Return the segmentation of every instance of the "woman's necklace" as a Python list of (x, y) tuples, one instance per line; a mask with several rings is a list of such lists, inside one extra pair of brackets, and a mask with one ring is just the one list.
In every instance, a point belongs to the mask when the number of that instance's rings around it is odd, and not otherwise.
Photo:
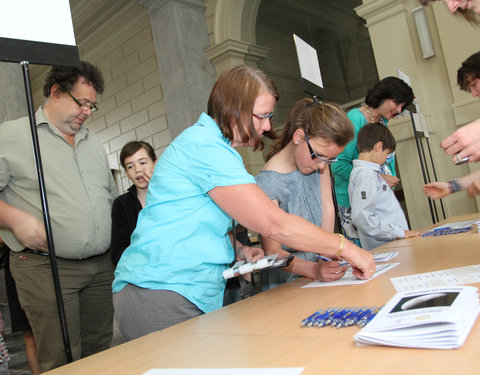
[(376, 122), (374, 117), (372, 111), (370, 111), (366, 106), (365, 109), (368, 115), (368, 119), (373, 123)]

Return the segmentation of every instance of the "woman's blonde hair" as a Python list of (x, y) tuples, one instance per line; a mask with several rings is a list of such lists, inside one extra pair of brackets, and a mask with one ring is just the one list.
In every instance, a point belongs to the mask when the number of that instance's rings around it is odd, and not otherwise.
[(248, 144), (253, 138), (254, 142), (254, 150), (263, 149), (263, 143), (260, 136), (256, 133), (252, 120), (255, 101), (260, 94), (265, 91), (269, 93), (278, 100), (279, 94), (276, 86), (273, 81), (262, 71), (251, 66), (239, 65), (228, 70), (221, 74), (213, 88), (208, 101), (208, 115), (215, 119), (224, 136), (231, 141), (233, 140), (233, 119), (238, 125), (238, 132), (241, 138), (239, 141), (243, 144)]

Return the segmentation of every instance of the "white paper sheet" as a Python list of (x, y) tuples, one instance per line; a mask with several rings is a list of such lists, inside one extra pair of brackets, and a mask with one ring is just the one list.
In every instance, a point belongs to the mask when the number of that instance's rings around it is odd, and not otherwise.
[(305, 369), (303, 368), (228, 368), (222, 369), (218, 368), (206, 369), (205, 368), (199, 369), (192, 369), (188, 368), (182, 369), (151, 369), (142, 375), (299, 375)]
[(354, 276), (351, 269), (347, 270), (345, 274), (341, 279), (333, 281), (327, 282), (315, 281), (305, 285), (300, 288), (325, 287), (344, 285), (350, 285), (363, 284), (371, 280), (381, 274), (393, 268), (400, 263), (386, 263), (384, 264), (380, 264), (376, 265), (376, 272), (372, 276), (372, 277), (366, 280), (361, 280)]
[(300, 70), (302, 78), (306, 79), (318, 86), (323, 88), (323, 83), (322, 79), (316, 50), (297, 36), (298, 35), (293, 34), (295, 44), (299, 63)]
[(393, 285), (398, 292), (409, 291), (419, 289), (450, 286), (465, 284), (476, 283), (480, 282), (480, 265), (473, 265), (462, 267), (425, 273), (409, 275), (399, 277), (391, 278), (391, 281)]

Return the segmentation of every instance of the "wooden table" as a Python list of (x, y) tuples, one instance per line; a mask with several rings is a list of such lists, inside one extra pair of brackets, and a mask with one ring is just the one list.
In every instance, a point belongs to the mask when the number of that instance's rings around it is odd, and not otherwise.
[[(322, 307), (345, 306), (384, 305), (396, 292), (390, 281), (392, 277), (476, 264), (480, 264), (480, 236), (476, 231), (457, 235), (407, 239), (390, 243), (378, 248), (373, 252), (383, 252), (396, 249), (400, 254), (391, 262), (401, 262), (398, 266), (368, 282), (360, 285), (313, 288), (299, 288), (312, 280), (301, 279), (260, 294), (213, 312), (138, 339), (51, 371), (47, 374), (141, 374), (153, 368), (306, 367), (301, 375), (336, 374), (463, 374), (480, 374), (480, 322), (476, 322), (463, 347), (455, 350), (432, 350), (385, 347), (357, 347), (352, 337), (360, 329), (356, 327), (337, 329), (331, 327), (321, 328), (300, 328), (300, 321)], [(471, 216), (452, 219), (456, 221), (465, 220)]]

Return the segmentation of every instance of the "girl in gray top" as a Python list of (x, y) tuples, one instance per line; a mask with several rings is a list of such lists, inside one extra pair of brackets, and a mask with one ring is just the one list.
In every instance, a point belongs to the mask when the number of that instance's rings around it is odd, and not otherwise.
[[(300, 216), (328, 231), (333, 232), (335, 215), (331, 189), (330, 173), (328, 165), (336, 161), (336, 157), (353, 137), (353, 129), (349, 120), (338, 106), (331, 104), (314, 102), (312, 99), (306, 98), (295, 103), (288, 113), (284, 127), (266, 158), (266, 163), (256, 178), (257, 184), (269, 197), (276, 204), (286, 212)], [(277, 253), (281, 256), (293, 253), (296, 259), (284, 270), (275, 269), (262, 272), (262, 280), (264, 291), (303, 276), (323, 281), (332, 281), (342, 277), (346, 269), (334, 261), (328, 262), (319, 260), (315, 253), (302, 252), (285, 246), (267, 237), (261, 237), (262, 246), (266, 254)]]

